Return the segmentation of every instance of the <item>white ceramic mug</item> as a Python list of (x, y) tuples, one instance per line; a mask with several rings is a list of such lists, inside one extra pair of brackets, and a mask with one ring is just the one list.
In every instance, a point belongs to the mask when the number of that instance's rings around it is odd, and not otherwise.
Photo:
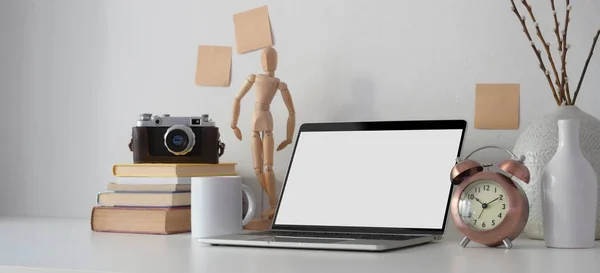
[[(242, 178), (239, 176), (216, 176), (214, 177), (193, 177), (191, 180), (191, 211), (192, 217), (191, 221), (192, 235), (193, 238), (224, 235), (238, 233), (242, 232), (244, 226), (254, 217), (256, 200), (252, 190), (246, 185), (242, 184)], [(243, 217), (243, 194), (247, 196), (248, 208), (245, 217)]]

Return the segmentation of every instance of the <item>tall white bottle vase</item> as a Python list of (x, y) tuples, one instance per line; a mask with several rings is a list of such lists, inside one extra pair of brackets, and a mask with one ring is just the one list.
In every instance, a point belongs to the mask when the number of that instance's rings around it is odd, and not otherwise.
[(556, 248), (594, 248), (595, 240), (596, 219), (598, 192), (597, 178), (594, 170), (581, 151), (580, 142), (580, 121), (576, 119), (558, 120), (558, 147), (554, 156), (547, 165), (543, 173), (541, 186), (544, 238), (547, 247)]

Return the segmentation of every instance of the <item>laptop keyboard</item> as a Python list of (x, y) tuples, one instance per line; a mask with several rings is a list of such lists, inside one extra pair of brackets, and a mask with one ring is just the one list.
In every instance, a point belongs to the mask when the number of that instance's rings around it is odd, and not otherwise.
[(383, 234), (367, 234), (345, 233), (327, 233), (305, 232), (281, 231), (265, 231), (263, 232), (258, 232), (251, 234), (254, 235), (279, 236), (302, 237), (325, 238), (335, 238), (358, 239), (383, 240), (388, 240), (399, 241), (418, 238), (423, 236), (393, 235)]

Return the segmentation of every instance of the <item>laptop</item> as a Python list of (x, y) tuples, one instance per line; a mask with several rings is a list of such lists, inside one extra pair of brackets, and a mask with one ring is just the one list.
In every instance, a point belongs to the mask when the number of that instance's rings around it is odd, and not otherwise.
[(418, 245), (442, 239), (444, 234), (452, 190), (449, 173), (461, 151), (466, 125), (465, 120), (411, 120), (407, 121), (383, 121), (316, 123), (307, 123), (300, 126), (274, 218), (269, 231), (254, 231), (197, 239), (202, 243), (216, 245), (338, 250), (382, 251)]

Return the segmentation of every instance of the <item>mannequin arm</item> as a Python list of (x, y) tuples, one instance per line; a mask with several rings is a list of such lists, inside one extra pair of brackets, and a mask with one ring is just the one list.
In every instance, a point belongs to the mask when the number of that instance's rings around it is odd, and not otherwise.
[(281, 150), (291, 143), (293, 138), (293, 134), (295, 129), (295, 111), (292, 98), (286, 83), (280, 81), (278, 88), (281, 92), (284, 102), (289, 113), (287, 122), (286, 133), (286, 139), (278, 146), (277, 151)]
[(244, 84), (236, 96), (235, 99), (233, 107), (233, 117), (231, 123), (231, 127), (234, 131), (234, 133), (239, 140), (241, 140), (242, 136), (241, 132), (237, 126), (238, 121), (240, 113), (240, 107), (241, 101), (243, 98), (249, 91), (253, 85), (255, 81), (256, 76), (254, 74), (250, 74), (252, 75), (249, 75)]

